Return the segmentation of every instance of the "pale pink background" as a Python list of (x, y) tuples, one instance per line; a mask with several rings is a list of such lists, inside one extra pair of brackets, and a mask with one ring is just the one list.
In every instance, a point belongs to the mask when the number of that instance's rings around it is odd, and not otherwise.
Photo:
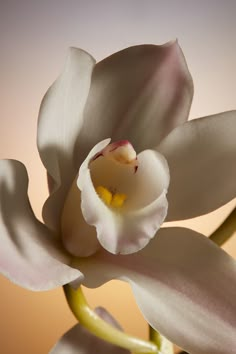
[[(236, 57), (236, 2), (232, 0), (184, 1), (134, 1), (129, 0), (109, 1), (52, 0), (46, 1), (9, 0), (0, 2), (0, 91), (1, 95), (0, 114), (0, 157), (19, 159), (26, 165), (30, 179), (29, 191), (34, 209), (39, 218), (43, 202), (47, 195), (45, 173), (37, 153), (35, 141), (37, 117), (40, 101), (47, 88), (58, 75), (63, 65), (69, 46), (81, 47), (100, 59), (124, 47), (141, 43), (161, 44), (177, 37), (184, 52), (195, 83), (195, 95), (190, 118), (202, 116), (236, 108), (236, 73), (235, 69)], [(61, 289), (42, 293), (33, 293), (17, 287), (1, 276), (0, 281), (0, 354), (46, 354), (54, 343), (75, 321), (68, 309)], [(145, 323), (136, 307), (128, 286), (117, 282), (113, 282), (100, 289), (86, 292), (91, 305), (103, 305), (110, 309), (129, 332), (145, 337), (147, 332)], [(208, 235), (223, 219), (235, 204), (234, 200), (229, 206), (212, 214), (184, 224), (192, 227)], [(236, 257), (236, 242), (234, 238), (226, 246), (227, 251)]]

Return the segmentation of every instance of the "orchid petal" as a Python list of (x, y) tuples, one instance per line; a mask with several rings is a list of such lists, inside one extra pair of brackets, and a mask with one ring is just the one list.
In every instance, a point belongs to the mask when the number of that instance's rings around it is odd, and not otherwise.
[[(74, 166), (74, 161), (73, 157), (74, 153), (75, 143), (83, 123), (83, 112), (90, 86), (92, 70), (95, 62), (93, 58), (87, 53), (79, 49), (71, 48), (64, 70), (60, 76), (49, 89), (43, 99), (40, 109), (38, 125), (38, 148), (42, 161), (54, 183), (53, 192), (57, 190), (56, 194), (49, 198), (44, 207), (43, 213), (44, 219), (51, 228), (57, 229), (59, 225), (59, 221), (61, 210), (66, 193), (77, 172), (77, 167)], [(60, 190), (57, 189), (61, 186)]]
[[(86, 329), (79, 324), (77, 324), (64, 335), (54, 347), (50, 352), (50, 354), (112, 354), (127, 354), (131, 352), (113, 345), (100, 339), (92, 334)], [(119, 329), (121, 329), (120, 325), (116, 321), (104, 308), (99, 308), (94, 311), (107, 322)]]
[[(99, 154), (104, 146), (108, 144), (109, 140), (105, 140), (95, 146), (84, 162), (81, 166), (77, 183), (81, 191), (81, 207), (84, 218), (88, 224), (96, 227), (98, 240), (105, 249), (112, 253), (119, 254), (117, 253), (126, 254), (136, 252), (146, 246), (164, 221), (167, 211), (168, 202), (167, 204), (166, 194), (169, 182), (169, 171), (165, 159), (155, 151), (149, 150), (144, 151), (137, 156), (139, 165), (137, 171), (135, 172), (133, 165), (121, 165), (103, 157), (96, 158), (96, 154)], [(113, 189), (119, 186), (121, 192), (127, 194), (127, 200), (122, 208), (114, 208), (106, 205), (98, 195), (95, 188), (100, 184), (111, 185)], [(77, 238), (79, 243), (81, 230), (77, 222)], [(76, 225), (76, 217), (75, 221), (72, 225)]]
[(79, 271), (69, 266), (70, 260), (61, 247), (54, 235), (42, 224), (36, 219), (31, 208), (27, 194), (28, 180), (26, 169), (20, 162), (13, 160), (0, 160), (0, 241), (1, 245), (0, 250), (0, 271), (8, 278), (14, 282), (26, 288), (34, 290), (45, 290), (60, 286), (72, 281), (73, 279), (82, 280), (83, 276)]
[(93, 254), (101, 247), (97, 239), (96, 229), (87, 223), (84, 218), (81, 209), (81, 193), (77, 186), (76, 179), (73, 183), (67, 196), (62, 214), (61, 224), (62, 238), (63, 243), (67, 251), (71, 254), (77, 256), (82, 256), (86, 257)]
[(185, 219), (195, 217), (212, 211), (228, 202), (236, 196), (236, 140), (235, 136), (236, 128), (236, 110), (198, 119), (189, 122), (177, 128), (168, 135), (161, 143), (157, 149), (166, 157), (169, 165), (171, 178), (168, 193), (169, 206), (167, 219), (168, 221)]
[(85, 110), (85, 121), (78, 139), (78, 149), (79, 153), (78, 160), (84, 159), (88, 151), (99, 141), (109, 136), (114, 141), (125, 139), (130, 141), (138, 152), (148, 148), (153, 148), (175, 127), (187, 120), (193, 93), (193, 87), (192, 80), (183, 55), (176, 40), (161, 46), (149, 45), (143, 45), (131, 47), (118, 52), (96, 64), (93, 74), (91, 87)]
[[(65, 201), (61, 220), (62, 240), (65, 247), (70, 253), (76, 256), (88, 256), (96, 252), (100, 246), (97, 237), (96, 229), (90, 225), (86, 223), (83, 216), (81, 208), (81, 193), (77, 185), (77, 177), (72, 184), (69, 192)], [(110, 139), (101, 142), (94, 147), (90, 152), (87, 158), (86, 162), (90, 160), (98, 151), (102, 150), (105, 146), (109, 144)], [(86, 169), (83, 164), (80, 170)]]
[(88, 259), (77, 260), (77, 266), (83, 273), (85, 277), (84, 285), (88, 287), (96, 287), (114, 278), (126, 280), (131, 284), (138, 304), (144, 316), (151, 326), (156, 329), (171, 341), (193, 354), (233, 354), (235, 350), (236, 322), (236, 305), (235, 301), (236, 285), (236, 262), (220, 248), (204, 236), (192, 230), (181, 228), (164, 228), (159, 231), (157, 236), (140, 252), (125, 256), (114, 256), (103, 250)]

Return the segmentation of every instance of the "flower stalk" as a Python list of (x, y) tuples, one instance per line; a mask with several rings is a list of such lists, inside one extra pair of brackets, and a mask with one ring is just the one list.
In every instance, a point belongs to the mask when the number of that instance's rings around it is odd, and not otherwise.
[(89, 306), (82, 291), (81, 287), (75, 290), (68, 284), (64, 286), (64, 290), (66, 298), (71, 310), (80, 323), (82, 325), (95, 335), (106, 341), (136, 353), (137, 354), (162, 354), (158, 349), (156, 345), (150, 341), (145, 341), (141, 339), (131, 336), (117, 329), (110, 325), (98, 316)]
[(225, 220), (212, 234), (209, 238), (219, 246), (222, 246), (226, 241), (232, 237), (236, 229), (236, 208), (233, 209), (233, 210)]
[(163, 336), (157, 331), (150, 326), (149, 327), (149, 337), (151, 341), (155, 343), (161, 352), (163, 354), (174, 354), (174, 350), (173, 345), (170, 341)]

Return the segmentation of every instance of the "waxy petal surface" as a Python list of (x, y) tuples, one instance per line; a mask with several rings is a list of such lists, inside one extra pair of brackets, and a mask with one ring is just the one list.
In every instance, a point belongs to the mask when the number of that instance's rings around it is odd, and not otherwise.
[(74, 154), (75, 142), (81, 129), (83, 122), (83, 113), (85, 104), (89, 91), (92, 72), (95, 62), (93, 58), (87, 53), (79, 49), (71, 48), (63, 72), (49, 89), (43, 99), (40, 109), (38, 125), (38, 148), (43, 163), (53, 181), (53, 188), (50, 192), (58, 192), (49, 198), (44, 207), (43, 213), (44, 219), (49, 226), (54, 229), (58, 229), (61, 210), (67, 191), (77, 172), (77, 169), (74, 164)]
[(154, 147), (175, 127), (187, 120), (193, 93), (193, 84), (182, 52), (177, 42), (172, 42), (161, 46), (149, 45), (143, 45), (131, 47), (116, 53), (96, 64), (93, 74), (91, 87), (85, 109), (85, 121), (78, 139), (78, 160), (84, 159), (89, 151), (97, 142), (109, 137), (114, 141), (129, 140), (137, 152)]
[[(169, 171), (165, 159), (159, 154), (151, 150), (144, 151), (138, 155), (138, 168), (136, 173), (133, 167), (128, 169), (128, 177), (126, 167), (121, 167), (117, 164), (112, 162), (110, 168), (102, 163), (111, 163), (101, 156), (91, 163), (91, 158), (101, 151), (104, 144), (108, 144), (109, 139), (96, 145), (81, 166), (78, 179), (78, 186), (81, 191), (81, 207), (84, 218), (87, 223), (96, 227), (98, 240), (103, 247), (110, 252), (116, 254), (129, 254), (138, 251), (147, 245), (150, 239), (154, 237), (156, 232), (160, 227), (164, 220), (167, 212), (168, 202), (167, 204), (166, 194), (169, 182)], [(107, 185), (115, 183), (113, 187), (119, 186), (122, 192), (124, 192), (127, 196), (126, 204), (120, 208), (113, 208), (105, 204), (95, 191), (96, 185), (93, 184), (97, 177), (103, 179), (107, 172), (108, 176)], [(94, 175), (92, 181), (93, 164), (97, 163), (96, 167), (99, 171)], [(79, 239), (80, 229), (78, 224), (78, 241)]]
[(114, 256), (103, 250), (88, 259), (78, 260), (77, 265), (85, 276), (84, 286), (96, 287), (114, 278), (122, 279), (128, 281), (133, 289), (136, 300), (144, 316), (148, 322), (170, 340), (192, 354), (234, 354), (235, 350), (236, 324), (236, 305), (235, 301), (236, 285), (236, 262), (221, 249), (205, 237), (192, 230), (181, 228), (164, 228), (159, 231), (157, 236), (141, 251), (132, 255), (120, 256)]
[[(127, 354), (131, 352), (113, 345), (98, 338), (92, 334), (86, 329), (78, 324), (64, 334), (64, 335), (50, 352), (50, 354)], [(119, 325), (113, 317), (104, 309), (99, 308), (94, 311), (107, 322), (119, 329), (121, 329)]]
[(52, 233), (42, 224), (35, 217), (32, 210), (27, 196), (28, 180), (26, 169), (20, 162), (13, 160), (0, 160), (0, 167), (0, 249), (0, 271), (9, 279), (21, 286), (33, 290), (46, 290), (60, 286), (79, 278), (82, 280), (83, 276), (78, 270), (69, 266), (70, 260)]
[(236, 111), (231, 111), (190, 121), (172, 131), (161, 143), (157, 148), (167, 159), (170, 170), (170, 186), (168, 192), (169, 209), (168, 210), (167, 221), (186, 219), (198, 216), (212, 211), (224, 205), (232, 199), (236, 197), (236, 140), (235, 136), (236, 130)]
[(62, 241), (67, 251), (72, 255), (85, 257), (89, 256), (93, 254), (101, 247), (99, 242), (97, 236), (96, 228), (90, 225), (86, 222), (82, 213), (81, 206), (81, 193), (77, 185), (77, 180), (75, 180), (72, 185), (66, 199), (63, 210), (61, 223)]
[[(90, 225), (86, 222), (82, 213), (81, 206), (81, 192), (77, 185), (77, 176), (72, 184), (69, 192), (66, 198), (62, 214), (61, 224), (62, 236), (63, 243), (66, 249), (72, 254), (78, 256), (88, 256), (96, 252), (100, 245), (97, 239), (97, 233), (95, 227)], [(82, 174), (87, 173), (87, 165), (97, 152), (101, 151), (104, 147), (108, 145), (111, 139), (106, 140), (101, 142), (94, 147), (90, 152), (86, 160), (81, 167)]]

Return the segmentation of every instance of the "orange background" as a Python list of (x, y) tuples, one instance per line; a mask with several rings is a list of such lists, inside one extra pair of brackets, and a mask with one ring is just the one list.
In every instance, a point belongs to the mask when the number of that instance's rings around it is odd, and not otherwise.
[[(82, 47), (99, 59), (126, 46), (143, 43), (163, 43), (177, 37), (184, 52), (195, 83), (195, 95), (190, 118), (202, 116), (236, 108), (235, 71), (236, 54), (235, 33), (236, 2), (232, 1), (160, 1), (156, 0), (150, 1), (62, 1), (58, 0), (46, 1), (9, 0), (0, 4), (0, 30), (1, 58), (0, 75), (1, 79), (0, 132), (0, 157), (19, 159), (26, 165), (30, 179), (29, 192), (36, 215), (40, 218), (42, 205), (47, 195), (45, 172), (39, 159), (36, 147), (36, 129), (38, 109), (43, 94), (60, 72), (69, 46)], [(61, 289), (40, 293), (34, 293), (20, 288), (0, 276), (0, 354), (46, 354), (59, 337), (75, 323), (74, 319), (67, 306)], [(118, 318), (128, 332), (145, 337), (147, 333), (147, 327), (138, 310), (128, 286), (119, 282), (112, 282), (99, 289), (86, 291), (90, 305), (104, 305)], [(220, 223), (235, 204), (234, 200), (230, 205), (209, 215), (184, 223), (185, 226), (189, 226), (208, 235)], [(236, 257), (236, 243), (235, 238), (229, 241), (226, 246), (227, 251)]]

